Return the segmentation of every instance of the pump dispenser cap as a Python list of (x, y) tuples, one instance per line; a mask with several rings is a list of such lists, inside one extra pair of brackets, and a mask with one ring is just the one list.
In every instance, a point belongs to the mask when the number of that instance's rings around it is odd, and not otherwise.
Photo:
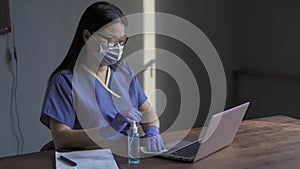
[(136, 121), (132, 121), (131, 128), (130, 129), (132, 134), (134, 134), (138, 133), (138, 129)]

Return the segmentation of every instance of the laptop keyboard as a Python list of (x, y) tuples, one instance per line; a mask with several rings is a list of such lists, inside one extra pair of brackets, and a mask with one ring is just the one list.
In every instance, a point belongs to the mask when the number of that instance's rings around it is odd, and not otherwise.
[(195, 156), (199, 148), (200, 144), (200, 142), (198, 141), (190, 145), (188, 145), (188, 146), (175, 151), (171, 153), (173, 155), (187, 157), (189, 158)]

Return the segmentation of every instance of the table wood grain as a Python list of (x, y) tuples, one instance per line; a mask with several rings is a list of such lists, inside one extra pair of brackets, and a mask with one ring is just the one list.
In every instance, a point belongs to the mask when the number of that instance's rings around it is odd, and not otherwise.
[[(122, 169), (125, 168), (132, 168), (151, 169), (155, 168), (166, 169), (174, 168), (195, 169), (260, 169), (300, 169), (300, 120), (284, 116), (273, 116), (270, 117), (248, 120), (242, 122), (234, 141), (231, 145), (195, 163), (184, 163), (171, 160), (154, 157), (145, 159), (141, 159), (141, 163), (136, 165), (127, 165), (127, 158), (125, 158), (116, 156), (117, 161)], [(16, 169), (14, 168), (29, 169), (37, 168), (44, 169), (51, 169), (55, 168), (54, 155), (54, 151), (41, 152), (0, 158), (0, 168), (7, 169)], [(192, 129), (189, 135), (197, 135), (201, 129), (197, 128), (198, 129)], [(180, 131), (176, 132), (171, 132), (166, 139), (170, 139), (180, 133)]]

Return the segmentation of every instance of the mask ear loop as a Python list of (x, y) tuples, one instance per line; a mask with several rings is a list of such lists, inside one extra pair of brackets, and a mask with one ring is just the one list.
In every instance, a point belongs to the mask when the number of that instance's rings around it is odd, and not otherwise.
[(103, 56), (107, 54), (108, 50), (107, 51), (108, 47), (107, 44), (105, 47), (103, 43), (102, 45), (97, 39), (94, 34), (93, 36), (92, 34), (93, 39), (95, 40), (99, 47), (99, 49), (98, 53), (102, 53), (103, 55)]
[(98, 44), (98, 45), (102, 45), (101, 44), (97, 39), (95, 36), (96, 35), (91, 35)]
[(95, 36), (95, 35), (92, 34), (86, 42), (88, 53), (86, 54), (92, 55), (90, 56), (96, 59), (96, 60), (89, 63), (88, 62), (88, 66), (89, 68), (94, 67), (91, 69), (95, 72), (97, 71), (100, 64), (101, 63), (103, 62), (104, 57), (107, 53), (107, 49), (106, 51), (104, 45), (99, 42)]

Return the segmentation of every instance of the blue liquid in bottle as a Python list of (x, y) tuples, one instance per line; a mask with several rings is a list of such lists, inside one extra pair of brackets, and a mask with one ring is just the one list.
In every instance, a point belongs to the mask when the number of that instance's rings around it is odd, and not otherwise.
[(131, 125), (130, 134), (128, 137), (128, 163), (131, 164), (136, 164), (140, 163), (140, 151), (139, 136), (136, 122), (134, 120)]

